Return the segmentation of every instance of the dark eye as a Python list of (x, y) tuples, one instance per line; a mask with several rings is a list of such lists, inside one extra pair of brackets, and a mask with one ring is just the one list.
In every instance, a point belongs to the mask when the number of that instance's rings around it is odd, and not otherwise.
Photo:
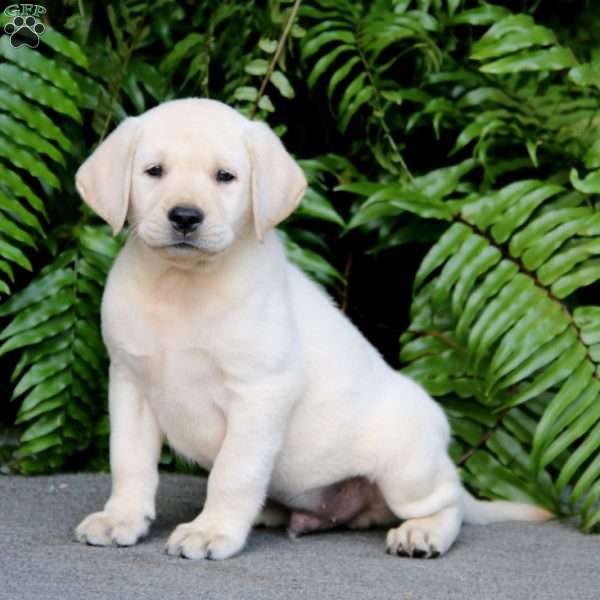
[(232, 173), (221, 169), (217, 171), (216, 178), (217, 182), (228, 183), (234, 180), (236, 178), (235, 177)]
[(145, 170), (145, 172), (149, 175), (149, 176), (158, 178), (162, 176), (163, 172), (163, 169), (161, 165), (155, 165)]

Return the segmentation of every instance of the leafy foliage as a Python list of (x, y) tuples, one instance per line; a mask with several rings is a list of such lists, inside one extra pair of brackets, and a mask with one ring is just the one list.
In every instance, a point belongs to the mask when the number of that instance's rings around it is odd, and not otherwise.
[(82, 225), (72, 232), (76, 245), (61, 252), (26, 288), (15, 294), (0, 308), (0, 316), (13, 316), (12, 322), (0, 333), (0, 340), (5, 340), (0, 349), (0, 356), (17, 349), (22, 353), (11, 377), (14, 383), (13, 398), (21, 398), (16, 423), (25, 427), (20, 439), (21, 444), (16, 454), (21, 470), (26, 473), (37, 473), (50, 467), (54, 469), (63, 467), (67, 458), (77, 451), (88, 447), (93, 440), (95, 432), (105, 430), (106, 422), (97, 418), (105, 409), (98, 399), (106, 394), (105, 374), (107, 369), (105, 351), (97, 325), (102, 288), (109, 268), (118, 250), (118, 244), (113, 240), (105, 227)]
[(85, 465), (99, 466), (106, 451), (106, 359), (98, 327), (98, 307), (103, 282), (118, 245), (81, 205), (70, 183), (77, 165), (120, 119), (174, 97), (201, 95), (223, 99), (251, 117), (267, 119), (301, 161), (310, 185), (301, 207), (281, 229), (291, 259), (324, 285), (392, 362), (398, 359), (397, 340), (400, 333), (399, 366), (436, 396), (449, 415), (455, 436), (451, 451), (468, 485), (483, 495), (536, 502), (563, 514), (577, 514), (585, 531), (600, 529), (600, 308), (596, 305), (600, 267), (600, 143), (597, 113), (600, 99), (600, 49), (594, 33), (600, 25), (600, 11), (591, 0), (577, 0), (568, 8), (542, 0), (521, 3), (477, 0), (279, 0), (263, 3), (123, 0), (105, 5), (85, 0), (55, 9), (42, 51), (11, 47), (3, 37), (0, 94), (0, 271), (0, 293), (10, 297), (0, 305), (0, 353), (11, 367), (11, 408), (0, 412), (5, 423), (13, 418), (21, 439), (12, 467), (28, 473)]
[(14, 266), (33, 271), (28, 254), (35, 252), (45, 235), (45, 222), (48, 216), (42, 197), (61, 189), (61, 180), (55, 173), (65, 166), (65, 155), (71, 148), (69, 136), (55, 123), (61, 115), (79, 124), (82, 118), (77, 106), (80, 95), (79, 87), (66, 66), (85, 66), (86, 60), (80, 49), (54, 30), (50, 30), (44, 40), (51, 49), (51, 57), (47, 57), (25, 46), (18, 49), (12, 47), (7, 36), (0, 38), (0, 55), (4, 61), (0, 65), (0, 189), (0, 296), (10, 294), (10, 283), (15, 281)]
[[(595, 307), (579, 307), (572, 312), (561, 301), (600, 278), (594, 251), (600, 241), (596, 208), (585, 204), (584, 195), (536, 180), (520, 180), (488, 196), (465, 200), (453, 223), (424, 258), (415, 280), (416, 293), (411, 324), (403, 340), (401, 359), (411, 364), (404, 371), (422, 381), (433, 395), (450, 396), (450, 406), (456, 408), (458, 399), (475, 398), (478, 403), (472, 410), (461, 402), (460, 420), (453, 421), (457, 441), (454, 450), (462, 459), (471, 481), (480, 474), (492, 472), (497, 476), (491, 491), (502, 494), (503, 488), (558, 510), (561, 494), (569, 482), (574, 484), (568, 500), (574, 505), (589, 490), (589, 483), (600, 475), (596, 458), (598, 445), (597, 426), (600, 421), (597, 353), (590, 333), (598, 324)], [(590, 528), (600, 519), (600, 511), (592, 514), (583, 513), (584, 528)], [(552, 463), (558, 464), (555, 486), (545, 467)], [(469, 444), (480, 445), (482, 451), (468, 452)], [(481, 406), (489, 408), (482, 418)]]

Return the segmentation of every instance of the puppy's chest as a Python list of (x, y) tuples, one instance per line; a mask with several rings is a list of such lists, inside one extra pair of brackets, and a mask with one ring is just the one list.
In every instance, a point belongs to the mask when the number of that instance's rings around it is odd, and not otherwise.
[(116, 352), (134, 376), (137, 386), (151, 406), (168, 441), (177, 451), (209, 469), (223, 439), (228, 398), (223, 373), (215, 356), (215, 337), (219, 334), (207, 324), (202, 328), (203, 323), (197, 320), (193, 326), (184, 319), (173, 319), (166, 321), (151, 314), (131, 315), (126, 334), (111, 344), (111, 354)]

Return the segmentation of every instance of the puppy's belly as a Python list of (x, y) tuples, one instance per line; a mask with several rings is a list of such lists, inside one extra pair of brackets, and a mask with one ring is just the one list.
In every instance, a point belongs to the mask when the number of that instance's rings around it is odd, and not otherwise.
[(288, 528), (289, 534), (295, 537), (313, 531), (327, 529), (343, 525), (359, 527), (367, 527), (387, 522), (392, 516), (376, 484), (363, 477), (354, 477), (322, 488), (311, 490), (290, 500), (291, 513)]

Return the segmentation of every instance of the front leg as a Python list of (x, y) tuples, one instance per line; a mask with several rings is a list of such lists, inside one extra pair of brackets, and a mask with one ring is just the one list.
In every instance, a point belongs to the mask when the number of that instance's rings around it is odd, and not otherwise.
[(170, 537), (165, 550), (168, 554), (190, 558), (224, 559), (236, 554), (243, 548), (249, 532), (265, 501), (267, 489), (276, 455), (280, 448), (288, 416), (292, 393), (289, 386), (269, 385), (247, 386), (242, 396), (233, 399), (227, 412), (227, 428), (225, 437), (208, 479), (206, 502), (201, 513), (193, 521), (179, 525)]
[(121, 368), (111, 364), (109, 384), (109, 408), (111, 425), (110, 444), (110, 457), (112, 481), (112, 491), (103, 511), (92, 513), (80, 523), (75, 532), (78, 541), (92, 545), (105, 546), (109, 545), (128, 546), (133, 545), (148, 532), (150, 524), (155, 517), (155, 495), (158, 484), (158, 472), (157, 467), (161, 446), (161, 434), (155, 417), (147, 403), (141, 396), (128, 373)]

